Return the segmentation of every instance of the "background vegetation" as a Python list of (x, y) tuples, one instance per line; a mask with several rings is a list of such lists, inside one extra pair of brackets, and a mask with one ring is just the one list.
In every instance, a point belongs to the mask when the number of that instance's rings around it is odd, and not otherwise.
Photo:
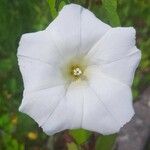
[[(16, 54), (19, 40), (21, 35), (27, 32), (31, 32), (43, 29), (56, 17), (58, 12), (62, 7), (64, 5), (73, 1), (73, 0), (10, 0), (0, 0), (0, 150), (53, 150), (51, 149), (58, 150), (68, 149), (72, 150), (83, 149), (87, 149), (87, 145), (96, 145), (96, 150), (110, 150), (113, 148), (113, 144), (117, 135), (105, 136), (98, 135), (84, 130), (71, 131), (67, 131), (58, 134), (52, 137), (49, 137), (42, 132), (34, 121), (27, 116), (18, 112), (18, 107), (21, 101), (23, 88), (23, 85), (20, 73), (18, 69)], [(74, 2), (89, 8), (99, 18), (105, 22), (113, 26), (135, 26), (137, 33), (137, 45), (142, 51), (142, 60), (136, 74), (132, 88), (133, 90), (134, 99), (136, 99), (141, 93), (150, 83), (150, 9), (150, 1), (146, 0), (119, 0), (117, 4), (117, 0), (74, 0)]]

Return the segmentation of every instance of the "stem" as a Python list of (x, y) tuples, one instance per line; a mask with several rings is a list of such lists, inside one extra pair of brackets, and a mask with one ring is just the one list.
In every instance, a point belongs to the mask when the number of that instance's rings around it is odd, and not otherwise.
[(85, 7), (89, 9), (90, 11), (92, 4), (92, 0), (86, 0), (85, 5)]
[(88, 10), (89, 9), (90, 11), (92, 4), (92, 0), (89, 0)]

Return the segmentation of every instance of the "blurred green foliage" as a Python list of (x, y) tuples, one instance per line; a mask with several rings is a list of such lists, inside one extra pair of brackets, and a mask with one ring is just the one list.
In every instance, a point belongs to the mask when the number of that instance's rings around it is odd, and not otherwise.
[[(22, 34), (28, 32), (32, 32), (44, 29), (52, 20), (57, 15), (59, 10), (67, 3), (74, 2), (82, 5), (92, 10), (98, 18), (113, 26), (119, 26), (120, 24), (123, 26), (135, 26), (137, 33), (137, 43), (138, 47), (142, 50), (142, 60), (139, 67), (134, 80), (133, 87), (133, 94), (136, 99), (144, 89), (149, 85), (150, 81), (150, 37), (150, 2), (146, 0), (119, 0), (117, 5), (117, 0), (94, 0), (90, 1), (82, 0), (31, 0), (30, 1), (24, 0), (0, 0), (0, 150), (25, 150), (23, 149), (31, 150), (48, 149), (47, 142), (50, 141), (48, 136), (47, 136), (38, 128), (36, 123), (31, 119), (23, 114), (18, 113), (18, 108), (22, 97), (23, 85), (20, 73), (18, 69), (17, 63), (17, 59), (16, 54), (19, 40)], [(72, 148), (77, 149), (75, 143), (79, 144), (84, 144), (91, 136), (91, 134), (83, 130), (82, 131), (74, 132), (71, 131), (71, 135), (75, 140), (76, 143), (71, 142), (71, 144), (67, 143), (67, 147), (71, 150)], [(96, 142), (96, 149), (106, 150), (110, 150), (114, 142), (115, 136), (99, 136)], [(54, 136), (54, 140), (50, 144), (58, 143), (55, 140), (62, 136), (58, 134), (59, 135)]]
[[(29, 142), (31, 141), (28, 137), (28, 132), (37, 130), (37, 126), (31, 119), (24, 115), (18, 113), (18, 107), (21, 101), (23, 88), (22, 80), (18, 69), (16, 56), (18, 43), (20, 38), (21, 34), (27, 32), (31, 32), (42, 29), (48, 24), (51, 19), (49, 11), (49, 6), (44, 0), (43, 2), (32, 0), (28, 1), (24, 0), (0, 0), (0, 150), (22, 150), (29, 146), (31, 150), (33, 145), (42, 145), (45, 137), (47, 136), (41, 133), (36, 141)], [(14, 116), (16, 117), (14, 120)], [(26, 122), (26, 124), (23, 123)]]

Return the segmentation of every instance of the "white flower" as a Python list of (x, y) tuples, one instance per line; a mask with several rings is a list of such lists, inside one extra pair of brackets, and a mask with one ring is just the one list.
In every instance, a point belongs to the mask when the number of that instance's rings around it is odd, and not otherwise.
[(141, 55), (140, 51), (135, 47), (135, 32), (134, 28), (130, 27), (125, 28), (121, 27), (113, 28), (97, 19), (91, 12), (78, 5), (71, 4), (64, 7), (57, 17), (45, 30), (34, 33), (28, 33), (23, 35), (20, 42), (18, 50), (18, 60), (24, 83), (24, 90), (22, 103), (19, 109), (20, 111), (25, 113), (32, 117), (46, 133), (50, 135), (66, 129), (81, 128), (98, 132), (102, 134), (111, 134), (119, 131), (122, 126), (131, 119), (134, 114), (132, 103), (131, 85), (133, 80), (134, 74), (139, 62)]

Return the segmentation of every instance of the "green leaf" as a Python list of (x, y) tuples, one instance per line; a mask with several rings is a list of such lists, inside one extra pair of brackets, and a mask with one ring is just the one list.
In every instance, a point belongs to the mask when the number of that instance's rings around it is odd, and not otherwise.
[(76, 144), (72, 142), (71, 143), (67, 143), (67, 149), (70, 150), (78, 150), (78, 148)]
[(70, 130), (69, 133), (74, 139), (75, 141), (78, 145), (84, 144), (89, 138), (91, 134), (92, 133), (88, 131), (83, 129), (78, 129), (74, 130)]
[(48, 0), (49, 5), (50, 9), (50, 12), (53, 19), (57, 16), (59, 11), (67, 4), (69, 3), (68, 0)]
[(56, 4), (55, 8), (56, 6), (56, 11), (60, 12), (59, 11), (67, 4), (68, 4), (68, 0), (56, 0), (56, 1), (55, 5)]
[(56, 0), (48, 0), (49, 6), (50, 8), (50, 12), (53, 19), (58, 15), (58, 13), (56, 9), (56, 5), (55, 7), (56, 3)]
[(109, 20), (110, 25), (115, 26), (120, 26), (120, 21), (117, 11), (117, 0), (102, 0), (102, 5), (104, 9), (108, 22)]
[(116, 134), (112, 134), (114, 135), (102, 136), (101, 136), (97, 139), (96, 144), (96, 150), (111, 150), (115, 141), (116, 137)]
[(64, 1), (61, 1), (59, 5), (58, 11), (59, 10), (60, 11), (66, 4)]

